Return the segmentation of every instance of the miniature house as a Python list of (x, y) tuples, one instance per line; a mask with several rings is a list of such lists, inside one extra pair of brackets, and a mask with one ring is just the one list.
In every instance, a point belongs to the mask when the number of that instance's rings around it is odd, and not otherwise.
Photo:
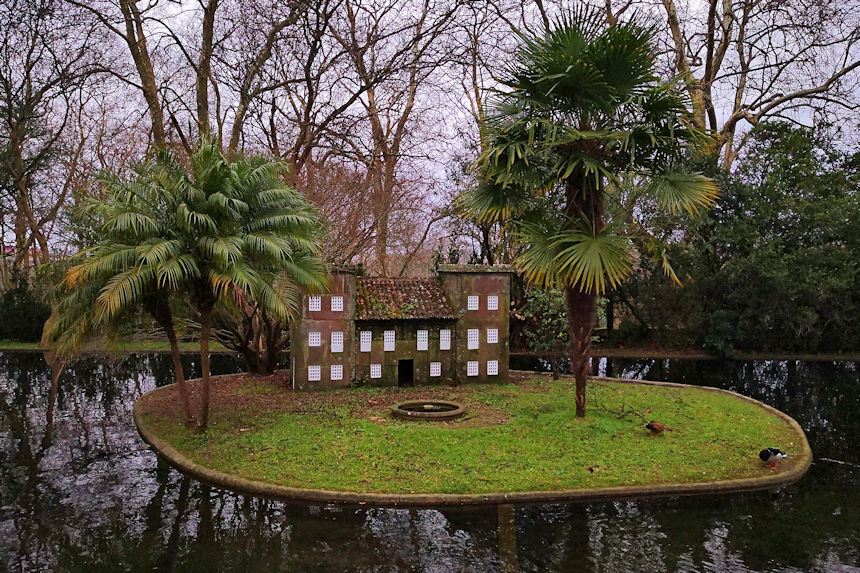
[(361, 278), (348, 271), (339, 271), (332, 274), (329, 291), (321, 295), (303, 294), (301, 318), (293, 322), (291, 334), (291, 367), (293, 388), (312, 389), (353, 385), (404, 386), (421, 384), (507, 381), (509, 355), (508, 334), (510, 299), (510, 267), (469, 265), (440, 265), (434, 277), (412, 278)]

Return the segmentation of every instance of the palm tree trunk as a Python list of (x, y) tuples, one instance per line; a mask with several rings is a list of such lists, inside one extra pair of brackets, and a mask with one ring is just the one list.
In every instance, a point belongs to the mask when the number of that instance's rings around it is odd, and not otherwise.
[(584, 293), (574, 286), (566, 286), (565, 291), (568, 314), (568, 323), (570, 335), (570, 356), (571, 366), (575, 379), (576, 397), (576, 417), (585, 417), (586, 395), (586, 385), (591, 354), (591, 342), (596, 310), (596, 295)]
[(209, 341), (211, 332), (212, 307), (201, 311), (200, 349), (201, 367), (202, 386), (201, 399), (201, 418), (199, 426), (199, 431), (206, 431), (208, 427), (209, 413), (210, 389)]
[(181, 400), (185, 419), (185, 426), (190, 429), (196, 425), (196, 421), (192, 411), (189, 392), (186, 382), (178, 343), (173, 326), (170, 323), (169, 328), (164, 328), (167, 337), (170, 345), (170, 351), (175, 373), (175, 381), (179, 390)]
[(192, 410), (190, 399), (190, 395), (185, 378), (171, 310), (167, 295), (162, 291), (144, 302), (144, 306), (163, 330), (168, 338), (174, 370), (175, 382), (179, 390), (185, 421), (185, 426), (190, 429), (196, 422)]

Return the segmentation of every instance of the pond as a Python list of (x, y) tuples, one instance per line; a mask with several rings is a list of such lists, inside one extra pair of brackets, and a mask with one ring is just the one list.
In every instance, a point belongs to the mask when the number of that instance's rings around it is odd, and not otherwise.
[[(809, 474), (796, 485), (774, 492), (612, 503), (503, 506), (464, 510), (424, 510), (304, 506), (245, 497), (203, 486), (162, 465), (140, 440), (131, 422), (131, 404), (141, 393), (173, 380), (167, 355), (134, 355), (115, 362), (86, 358), (71, 365), (61, 379), (52, 434), (45, 433), (50, 377), (40, 353), (0, 353), (0, 571), (212, 571), (771, 571), (857, 571), (860, 564), (860, 376), (857, 363), (763, 361), (625, 360), (601, 361), (600, 373), (723, 387), (751, 396), (793, 415), (807, 432), (816, 460)], [(241, 364), (230, 356), (213, 356), (213, 369), (220, 374), (241, 371)], [(188, 356), (189, 372), (194, 376), (198, 365)]]

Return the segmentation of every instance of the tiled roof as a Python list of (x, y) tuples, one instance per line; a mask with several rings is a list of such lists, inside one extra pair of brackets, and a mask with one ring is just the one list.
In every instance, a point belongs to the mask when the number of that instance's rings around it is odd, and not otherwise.
[(466, 273), (507, 273), (512, 274), (516, 272), (513, 266), (505, 265), (491, 265), (469, 264), (442, 264), (437, 267), (437, 272)]
[(356, 320), (432, 319), (452, 319), (457, 317), (452, 308), (447, 294), (441, 283), (436, 278), (359, 278), (356, 282)]

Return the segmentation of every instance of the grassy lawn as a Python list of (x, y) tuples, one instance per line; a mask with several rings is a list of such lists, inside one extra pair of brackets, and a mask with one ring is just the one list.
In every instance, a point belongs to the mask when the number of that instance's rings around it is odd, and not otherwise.
[[(171, 392), (144, 401), (145, 421), (158, 435), (192, 460), (213, 469), (250, 479), (290, 486), (364, 492), (413, 493), (472, 493), (555, 490), (624, 485), (681, 483), (769, 475), (756, 455), (765, 446), (779, 446), (790, 455), (799, 449), (798, 436), (786, 423), (759, 407), (726, 394), (691, 388), (687, 389), (591, 381), (587, 418), (574, 418), (572, 381), (537, 379), (514, 384), (450, 388), (388, 389), (361, 389), (295, 394), (263, 381), (223, 379), (215, 385), (213, 423), (208, 433), (203, 436), (184, 430), (175, 414), (176, 404)], [(432, 397), (461, 401), (468, 406), (467, 416), (458, 421), (443, 423), (395, 420), (388, 412), (390, 405), (403, 399)], [(674, 428), (652, 439), (635, 412)]]

